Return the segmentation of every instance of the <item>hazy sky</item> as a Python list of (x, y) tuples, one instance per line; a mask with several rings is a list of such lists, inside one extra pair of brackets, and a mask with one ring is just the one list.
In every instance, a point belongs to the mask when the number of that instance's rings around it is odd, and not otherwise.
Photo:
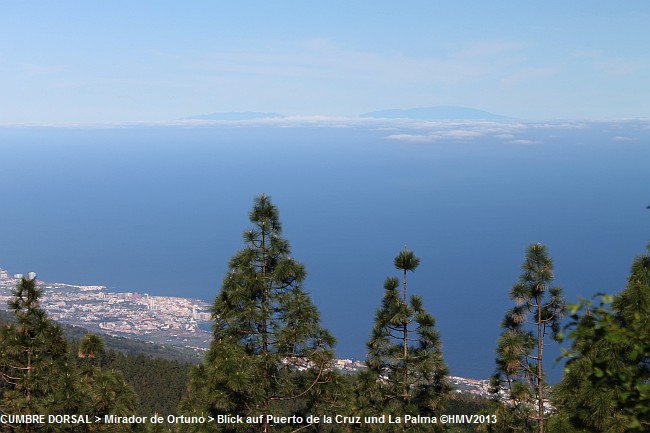
[(630, 117), (650, 117), (650, 1), (610, 1), (405, 1), (164, 1), (137, 2), (131, 1), (2, 1), (0, 5), (0, 124), (62, 122), (156, 121), (222, 111), (271, 111), (291, 115), (352, 115), (380, 109), (446, 105), (468, 106), (514, 117), (535, 119), (552, 118), (606, 119)]

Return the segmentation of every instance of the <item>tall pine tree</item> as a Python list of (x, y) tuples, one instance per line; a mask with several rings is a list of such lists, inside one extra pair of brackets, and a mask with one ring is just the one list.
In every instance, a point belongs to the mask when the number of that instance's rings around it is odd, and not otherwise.
[[(408, 297), (407, 286), (407, 272), (413, 272), (418, 266), (420, 261), (413, 253), (405, 248), (394, 260), (395, 267), (402, 272), (402, 283), (395, 277), (388, 277), (384, 284), (384, 294), (381, 305), (377, 313), (371, 337), (368, 343), (367, 369), (360, 374), (357, 390), (358, 407), (363, 415), (372, 416), (390, 415), (394, 417), (402, 417), (406, 414), (429, 416), (434, 415), (450, 390), (446, 377), (448, 371), (443, 359), (439, 334), (435, 327), (435, 319), (425, 309), (421, 297), (414, 295)], [(431, 426), (426, 424), (404, 425), (387, 425), (377, 424), (366, 427), (380, 430), (388, 428), (392, 431), (399, 428), (410, 431), (430, 430)]]
[[(0, 378), (3, 383), (2, 397), (0, 401), (0, 413), (16, 414), (55, 413), (61, 402), (56, 393), (63, 382), (66, 363), (67, 344), (63, 336), (62, 329), (51, 322), (40, 305), (39, 299), (43, 292), (37, 287), (36, 279), (21, 278), (13, 292), (13, 298), (8, 304), (9, 309), (14, 315), (16, 324), (9, 324), (0, 329)], [(7, 426), (8, 431), (29, 431), (33, 428), (27, 424), (17, 426)]]
[(492, 380), (494, 393), (505, 393), (515, 416), (512, 425), (508, 427), (509, 431), (530, 431), (530, 424), (537, 425), (537, 433), (545, 433), (545, 405), (548, 398), (543, 367), (544, 349), (549, 343), (548, 338), (557, 339), (565, 302), (560, 288), (551, 286), (553, 279), (553, 265), (545, 246), (538, 243), (529, 246), (518, 283), (514, 285), (510, 293), (510, 298), (516, 302), (516, 306), (507, 312), (502, 324), (503, 332), (498, 341), (497, 354), (497, 371)]
[(255, 417), (263, 415), (260, 424), (230, 424), (219, 426), (199, 426), (203, 431), (252, 432), (289, 431), (301, 427), (294, 425), (277, 425), (267, 422), (266, 414), (289, 415), (309, 412), (309, 406), (322, 402), (324, 385), (330, 380), (334, 339), (320, 324), (319, 313), (302, 286), (306, 273), (303, 265), (291, 257), (289, 243), (281, 237), (282, 228), (277, 209), (269, 197), (263, 194), (256, 198), (249, 216), (252, 228), (244, 233), (245, 247), (231, 258), (228, 271), (213, 305), (214, 339), (203, 364), (195, 369), (191, 376), (188, 395), (181, 406), (185, 412), (213, 415), (230, 414)]

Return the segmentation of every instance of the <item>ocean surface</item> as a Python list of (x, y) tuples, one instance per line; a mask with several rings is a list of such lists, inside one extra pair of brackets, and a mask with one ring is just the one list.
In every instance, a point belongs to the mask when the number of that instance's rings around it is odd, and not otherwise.
[[(392, 260), (405, 245), (421, 258), (421, 265), (409, 279), (409, 290), (422, 296), (441, 333), (445, 358), (453, 375), (486, 379), (494, 370), (494, 350), (505, 310), (512, 306), (507, 293), (517, 280), (527, 245), (537, 242), (547, 245), (555, 263), (556, 284), (564, 288), (568, 301), (622, 289), (633, 257), (644, 252), (650, 231), (650, 121), (589, 122), (583, 121), (517, 122), (422, 122), (366, 120), (304, 121), (294, 122), (178, 122), (168, 125), (72, 125), (65, 127), (0, 127), (0, 266), (13, 273), (33, 271), (44, 281), (107, 285), (115, 290), (214, 300), (230, 257), (243, 246), (241, 233), (249, 227), (248, 214), (255, 196), (264, 191), (277, 204), (294, 257), (306, 265), (308, 276), (305, 286), (320, 309), (322, 320), (338, 339), (337, 356), (362, 359), (386, 276), (398, 276)], [(561, 367), (550, 361), (551, 378), (559, 378)]]

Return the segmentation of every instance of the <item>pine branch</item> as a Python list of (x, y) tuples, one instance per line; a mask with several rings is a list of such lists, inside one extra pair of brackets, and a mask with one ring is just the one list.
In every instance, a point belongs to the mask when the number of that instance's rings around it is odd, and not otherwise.
[(283, 401), (292, 400), (299, 398), (305, 395), (317, 384), (321, 383), (326, 383), (327, 381), (323, 382), (319, 382), (320, 377), (324, 370), (325, 362), (323, 362), (320, 367), (320, 369), (316, 377), (309, 387), (300, 394), (288, 397), (271, 397), (271, 400)]

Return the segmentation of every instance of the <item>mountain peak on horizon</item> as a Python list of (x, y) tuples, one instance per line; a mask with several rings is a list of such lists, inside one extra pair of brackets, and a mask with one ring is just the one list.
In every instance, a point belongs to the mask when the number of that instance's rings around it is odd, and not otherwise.
[(499, 120), (512, 119), (509, 117), (500, 115), (477, 109), (457, 106), (435, 106), (431, 107), (425, 107), (406, 109), (389, 109), (365, 113), (360, 117), (385, 118), (400, 118), (424, 120)]

